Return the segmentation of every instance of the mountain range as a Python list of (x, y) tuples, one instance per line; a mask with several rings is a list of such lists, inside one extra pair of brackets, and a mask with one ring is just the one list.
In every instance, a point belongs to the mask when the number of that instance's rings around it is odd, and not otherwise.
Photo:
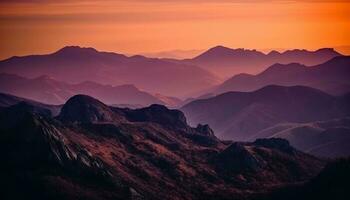
[(191, 64), (199, 66), (223, 78), (228, 78), (235, 74), (244, 73), (250, 73), (255, 74), (262, 71), (269, 66), (277, 63), (281, 64), (298, 63), (310, 66), (323, 63), (333, 58), (342, 55), (331, 48), (325, 48), (314, 51), (295, 49), (286, 51), (281, 53), (277, 51), (272, 51), (267, 54), (259, 51), (240, 48), (238, 49), (233, 49), (222, 46), (216, 46), (191, 59), (181, 60), (181, 63)]
[(59, 115), (55, 117), (45, 115), (46, 111), (24, 102), (0, 109), (0, 130), (1, 134), (0, 147), (4, 161), (1, 166), (1, 196), (5, 199), (164, 199), (252, 199), (261, 195), (266, 195), (275, 190), (294, 184), (302, 186), (304, 181), (308, 181), (321, 171), (326, 161), (295, 150), (285, 139), (259, 139), (253, 142), (242, 142), (222, 141), (217, 139), (208, 125), (199, 125), (195, 128), (189, 126), (183, 113), (177, 110), (170, 110), (163, 106), (157, 105), (135, 110), (124, 108), (109, 107), (98, 100), (84, 95), (77, 95), (70, 98), (63, 106)]
[[(185, 114), (190, 124), (206, 123), (211, 126), (219, 138), (226, 139), (231, 139), (241, 141), (247, 141), (256, 135), (259, 137), (271, 137), (273, 133), (265, 135), (259, 135), (259, 133), (266, 129), (281, 123), (306, 123), (324, 120), (349, 117), (350, 113), (350, 103), (349, 94), (341, 96), (333, 96), (316, 89), (303, 86), (292, 86), (290, 87), (271, 85), (252, 92), (229, 92), (210, 98), (193, 101), (182, 107), (181, 109)], [(293, 142), (295, 146), (304, 150), (311, 147), (311, 145), (306, 147), (297, 142)], [(301, 134), (296, 140), (301, 142), (303, 137), (309, 136)], [(346, 128), (343, 133), (347, 138), (348, 132)], [(350, 149), (346, 146), (345, 152), (350, 153)], [(336, 137), (339, 142), (344, 137)], [(330, 142), (330, 140), (323, 140), (323, 142)], [(316, 133), (313, 137), (318, 138)], [(322, 132), (323, 135), (328, 131)]]
[(62, 106), (60, 105), (52, 105), (46, 104), (28, 99), (23, 98), (7, 94), (1, 93), (0, 94), (0, 111), (8, 107), (13, 106), (19, 104), (29, 105), (33, 108), (37, 109), (38, 110), (45, 111), (44, 113), (48, 116), (52, 116), (50, 117), (56, 116), (58, 115)]
[(249, 140), (254, 140), (258, 138), (283, 138), (287, 140), (294, 146), (303, 151), (317, 156), (330, 157), (346, 157), (350, 155), (350, 149), (349, 145), (350, 139), (350, 117), (344, 117), (346, 118), (335, 119), (305, 123), (281, 123), (268, 128), (262, 130), (250, 137)]
[(28, 78), (35, 78), (43, 75), (47, 75), (57, 80), (69, 83), (79, 83), (88, 81), (115, 86), (118, 85), (129, 84), (138, 85), (140, 89), (154, 93), (159, 93), (168, 96), (176, 96), (180, 97), (196, 91), (204, 89), (219, 83), (219, 79), (211, 73), (203, 69), (196, 66), (171, 62), (154, 58), (147, 58), (143, 56), (134, 56), (128, 57), (121, 54), (105, 52), (100, 52), (92, 48), (83, 48), (76, 46), (69, 46), (47, 55), (35, 55), (20, 57), (12, 57), (6, 60), (0, 61), (0, 73), (5, 73), (14, 74)]
[(0, 74), (0, 92), (6, 93), (49, 104), (54, 104), (56, 105), (63, 104), (72, 96), (79, 94), (84, 94), (93, 96), (98, 98), (110, 105), (122, 105), (131, 106), (136, 105), (141, 106), (148, 106), (152, 104), (163, 104), (171, 107), (177, 105), (180, 101), (180, 99), (163, 96), (159, 94), (153, 95), (143, 91), (141, 91), (133, 85), (122, 85), (118, 86), (104, 85), (89, 81), (75, 84), (71, 84), (56, 80), (46, 75), (31, 79), (25, 78), (17, 75), (5, 74)]
[(256, 75), (244, 74), (240, 74), (236, 75), (217, 86), (202, 93), (210, 93), (219, 94), (230, 91), (251, 91), (256, 90), (265, 86), (273, 84), (286, 86), (301, 85), (307, 86), (319, 89), (331, 94), (338, 95), (344, 94), (350, 91), (350, 56), (338, 56), (340, 57), (335, 57), (324, 63), (309, 67), (298, 63), (282, 64), (275, 64), (269, 67), (262, 72)]
[[(197, 200), (201, 199), (216, 200), (340, 199), (348, 199), (348, 185), (350, 160), (337, 158), (350, 156), (350, 57), (341, 55), (332, 49), (326, 48), (314, 51), (290, 50), (281, 53), (274, 51), (267, 54), (254, 50), (234, 49), (217, 46), (192, 59), (185, 60), (149, 58), (142, 56), (132, 56), (98, 51), (92, 48), (69, 46), (51, 54), (14, 57), (0, 61), (0, 150), (3, 161), (0, 167), (0, 199), (80, 199), (97, 200), (122, 199), (141, 200), (152, 199)], [(227, 76), (231, 78), (222, 83)]]

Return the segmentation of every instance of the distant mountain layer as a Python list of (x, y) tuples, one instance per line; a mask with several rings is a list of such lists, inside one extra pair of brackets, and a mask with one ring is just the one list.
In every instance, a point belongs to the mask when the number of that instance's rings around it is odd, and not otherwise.
[(276, 51), (272, 51), (267, 54), (254, 50), (242, 49), (232, 49), (221, 46), (216, 46), (203, 53), (195, 58), (183, 60), (183, 62), (200, 66), (222, 77), (229, 77), (235, 74), (242, 73), (252, 73), (254, 74), (260, 72), (268, 66), (278, 63), (282, 64), (299, 63), (310, 66), (320, 64), (330, 59), (342, 55), (330, 48), (325, 48), (314, 51), (300, 50), (297, 49), (293, 50), (289, 50), (281, 53)]
[(46, 114), (50, 116), (56, 116), (59, 114), (61, 107), (62, 106), (44, 104), (39, 102), (28, 99), (22, 98), (8, 94), (0, 93), (0, 110), (17, 104), (23, 104), (24, 106), (28, 105), (30, 108), (30, 106), (33, 108), (37, 108), (38, 110), (47, 111)]
[(128, 57), (121, 54), (100, 52), (92, 48), (82, 48), (73, 46), (71, 47), (66, 47), (52, 54), (44, 55), (36, 55), (20, 57), (13, 57), (6, 60), (0, 61), (0, 72), (14, 74), (29, 78), (33, 78), (44, 75), (48, 75), (58, 80), (70, 83), (78, 83), (86, 81), (91, 81), (103, 84), (114, 85), (131, 84), (140, 86), (142, 90), (173, 96), (183, 96), (190, 93), (204, 89), (218, 83), (218, 78), (212, 74), (198, 67), (184, 64), (179, 64), (154, 58), (148, 58), (141, 56), (136, 56)]
[(153, 104), (162, 104), (170, 106), (174, 106), (178, 104), (180, 100), (173, 98), (163, 96), (159, 94), (156, 96), (150, 94), (146, 92), (141, 91), (133, 85), (122, 85), (118, 86), (102, 85), (94, 82), (88, 81), (76, 84), (70, 84), (56, 80), (47, 76), (42, 76), (33, 79), (29, 79), (15, 75), (5, 74), (0, 74), (0, 92), (7, 93), (26, 98), (50, 104), (56, 104), (56, 105), (65, 103), (71, 96), (78, 94), (84, 94), (94, 96), (102, 100), (108, 104), (123, 104), (147, 106)]
[(85, 95), (75, 95), (64, 104), (59, 115), (53, 118), (45, 114), (44, 110), (34, 108), (30, 105), (16, 104), (0, 111), (0, 130), (1, 134), (0, 147), (2, 158), (7, 161), (2, 164), (2, 181), (6, 183), (2, 187), (3, 191), (1, 195), (15, 199), (156, 199), (226, 199), (234, 197), (240, 199), (261, 194), (282, 186), (308, 180), (316, 175), (324, 165), (324, 161), (294, 149), (285, 139), (260, 139), (250, 143), (230, 142), (222, 142), (215, 137), (209, 126), (200, 124), (195, 128), (189, 126), (183, 113), (177, 110), (170, 110), (163, 106), (157, 105), (135, 110), (109, 107), (98, 100)]
[(330, 157), (345, 157), (350, 155), (350, 118), (344, 118), (342, 119), (336, 119), (325, 121), (321, 121), (305, 123), (286, 123), (278, 124), (272, 127), (270, 127), (259, 132), (251, 137), (250, 140), (254, 140), (257, 138), (283, 138), (288, 140), (292, 145), (305, 152), (319, 156)]
[(342, 118), (350, 115), (350, 96), (348, 95), (338, 97), (332, 96), (321, 91), (315, 89), (302, 86), (295, 86), (291, 87), (277, 86), (271, 85), (253, 92), (229, 92), (211, 98), (194, 101), (180, 108), (185, 114), (190, 124), (207, 123), (213, 128), (218, 137), (226, 139), (241, 140), (248, 140), (253, 136), (263, 130), (281, 123), (291, 122), (294, 123), (301, 123), (338, 118)]
[(322, 64), (309, 67), (296, 63), (288, 64), (275, 64), (269, 67), (264, 71), (256, 75), (245, 74), (241, 74), (234, 76), (210, 91), (210, 92), (218, 94), (230, 91), (252, 91), (271, 84), (288, 86), (301, 85), (313, 87), (334, 95), (344, 94), (350, 91), (350, 56), (339, 56), (341, 57), (336, 57)]

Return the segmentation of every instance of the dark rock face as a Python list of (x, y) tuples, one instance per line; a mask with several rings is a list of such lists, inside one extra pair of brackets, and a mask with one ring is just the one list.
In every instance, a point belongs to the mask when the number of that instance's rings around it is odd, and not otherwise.
[(295, 150), (293, 155), (279, 149), (285, 145), (283, 141), (266, 141), (254, 143), (237, 143), (223, 142), (215, 138), (210, 128), (206, 125), (199, 125), (196, 129), (188, 126), (182, 112), (156, 106), (137, 110), (110, 108), (97, 100), (87, 96), (76, 96), (65, 104), (59, 117), (53, 118), (31, 108), (25, 110), (24, 115), (16, 116), (17, 109), (8, 108), (6, 112), (0, 111), (0, 149), (6, 162), (2, 165), (2, 181), (7, 184), (1, 186), (6, 190), (5, 199), (94, 199), (213, 199), (250, 198), (256, 194), (268, 192), (275, 187), (306, 180), (318, 173), (325, 162)]
[(214, 132), (213, 131), (209, 126), (208, 124), (202, 125), (203, 124), (198, 124), (196, 128), (196, 130), (206, 136), (214, 136)]
[(188, 126), (186, 122), (186, 119), (184, 115), (181, 111), (175, 110), (171, 110), (166, 107), (162, 105), (160, 105), (154, 104), (150, 106), (145, 108), (139, 109), (134, 110), (127, 113), (127, 117), (131, 120), (133, 121), (144, 122), (154, 122), (167, 126), (171, 126), (177, 128), (187, 128)]
[(112, 122), (115, 118), (112, 110), (101, 102), (91, 97), (84, 95), (76, 95), (68, 100), (66, 104), (62, 108), (61, 112), (58, 118), (63, 121), (70, 122), (80, 122), (84, 123), (99, 122)]
[(273, 138), (269, 139), (257, 139), (253, 144), (257, 145), (258, 146), (269, 148), (272, 148), (289, 153), (291, 153), (295, 152), (295, 149), (291, 146), (290, 145), (288, 141), (284, 139), (278, 138)]
[(257, 157), (250, 151), (249, 147), (241, 143), (233, 143), (223, 151), (216, 157), (215, 162), (219, 167), (219, 169), (224, 171), (231, 172), (235, 173), (245, 171), (258, 171), (264, 165), (266, 165), (263, 160), (261, 160)]

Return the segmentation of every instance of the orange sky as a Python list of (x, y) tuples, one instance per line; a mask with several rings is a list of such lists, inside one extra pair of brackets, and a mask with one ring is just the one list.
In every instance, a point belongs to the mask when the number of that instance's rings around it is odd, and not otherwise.
[(345, 53), (350, 54), (350, 1), (342, 0), (313, 0), (223, 0), (219, 1), (209, 0), (77, 0), (70, 1), (66, 0), (57, 3), (53, 0), (0, 0), (0, 59), (14, 55), (39, 54), (51, 52), (67, 45), (91, 46), (101, 50), (125, 53), (156, 52), (175, 49), (205, 49), (219, 44), (234, 48), (240, 47), (258, 49), (267, 49), (274, 48), (278, 49), (295, 48), (315, 49), (323, 47), (335, 47)]

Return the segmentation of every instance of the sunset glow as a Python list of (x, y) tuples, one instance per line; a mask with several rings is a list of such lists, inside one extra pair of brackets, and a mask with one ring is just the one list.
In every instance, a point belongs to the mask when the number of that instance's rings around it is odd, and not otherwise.
[(0, 1), (0, 36), (1, 40), (0, 57), (2, 59), (15, 55), (36, 54), (48, 53), (67, 45), (91, 46), (101, 50), (132, 54), (180, 49), (206, 49), (213, 46), (222, 45), (234, 48), (242, 47), (252, 49), (279, 49), (296, 48), (315, 49), (325, 47), (333, 47), (343, 53), (350, 54), (350, 1), (317, 1), (297, 0), (293, 1), (253, 0), (249, 1), (237, 0), (224, 0), (220, 1), (202, 0), (179, 1), (171, 0), (162, 1), (158, 0), (134, 0), (130, 1), (90, 0), (61, 1), (61, 3), (55, 3), (49, 0), (33, 0), (31, 1)]

